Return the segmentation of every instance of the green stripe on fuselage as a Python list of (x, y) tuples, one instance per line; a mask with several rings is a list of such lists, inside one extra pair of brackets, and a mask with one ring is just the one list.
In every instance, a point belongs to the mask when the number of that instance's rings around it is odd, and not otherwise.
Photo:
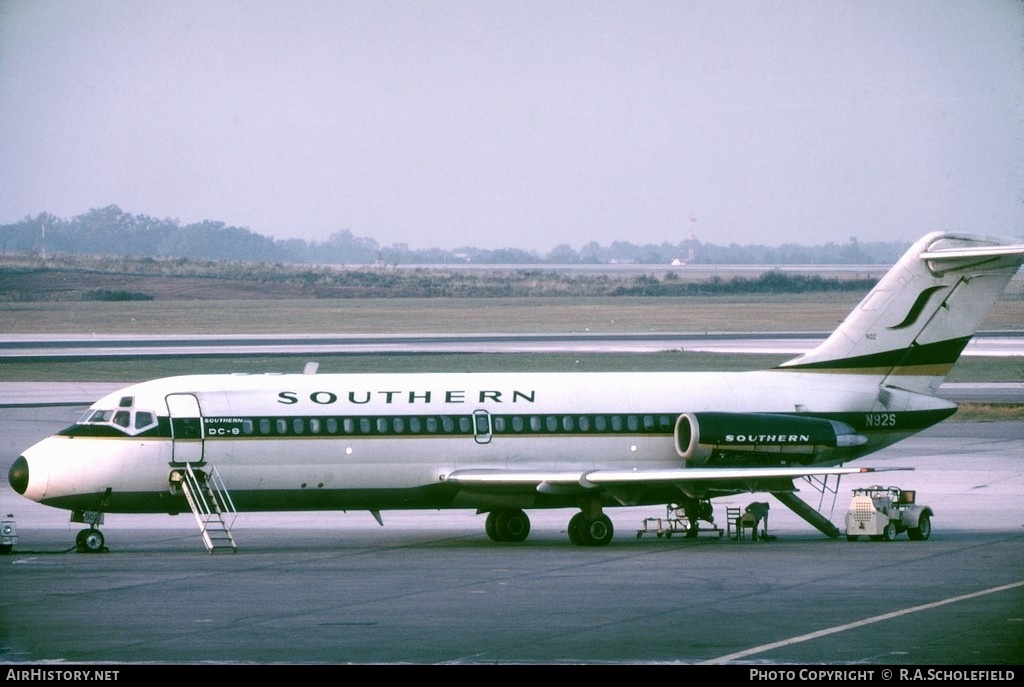
[(959, 357), (972, 337), (968, 336), (950, 340), (860, 356), (809, 363), (780, 366), (774, 369), (793, 371), (820, 371), (870, 374), (874, 373), (907, 374), (945, 374)]

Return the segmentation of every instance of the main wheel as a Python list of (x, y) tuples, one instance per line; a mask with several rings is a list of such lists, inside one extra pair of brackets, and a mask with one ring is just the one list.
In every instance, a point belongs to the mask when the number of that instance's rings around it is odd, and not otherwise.
[(927, 540), (930, 536), (931, 531), (930, 516), (926, 514), (920, 516), (917, 528), (911, 528), (907, 530), (908, 536), (911, 540), (920, 541)]
[(501, 541), (512, 542), (520, 542), (525, 540), (529, 534), (530, 530), (530, 522), (528, 517), (522, 510), (503, 510), (497, 512), (494, 525), (497, 533)]
[(584, 523), (586, 516), (581, 512), (577, 512), (570, 520), (567, 527), (568, 535), (571, 543), (578, 545), (586, 545), (581, 533), (585, 523)]
[(847, 541), (854, 542), (858, 541), (859, 537), (858, 535), (850, 534), (848, 534), (846, 538), (847, 538)]
[(613, 526), (610, 520), (607, 516), (603, 514), (593, 519), (590, 519), (585, 517), (581, 519), (577, 527), (577, 532), (581, 543), (588, 546), (604, 546), (610, 543), (613, 537)]
[(895, 525), (890, 523), (885, 526), (882, 535), (883, 540), (889, 542), (893, 541), (896, 537), (897, 533)]
[(501, 540), (496, 525), (496, 512), (491, 511), (487, 514), (485, 522), (485, 531), (489, 539), (496, 542)]

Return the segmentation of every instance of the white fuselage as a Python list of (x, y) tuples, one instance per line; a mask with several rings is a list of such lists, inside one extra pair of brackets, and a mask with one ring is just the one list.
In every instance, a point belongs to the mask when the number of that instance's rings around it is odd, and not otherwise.
[[(485, 507), (510, 498), (525, 507), (565, 506), (559, 498), (545, 498), (529, 487), (522, 495), (470, 493), (445, 484), (446, 476), (457, 471), (493, 469), (508, 472), (583, 472), (602, 469), (649, 470), (687, 467), (674, 432), (681, 413), (724, 412), (838, 418), (868, 438), (863, 444), (800, 460), (833, 465), (879, 449), (949, 415), (951, 404), (928, 397), (891, 391), (881, 400), (876, 378), (777, 371), (739, 373), (634, 373), (331, 375), (205, 375), (160, 379), (131, 386), (99, 400), (92, 408), (122, 418), (116, 424), (79, 424), (23, 452), (30, 472), (25, 497), (60, 507), (84, 510), (109, 488), (109, 512), (179, 512), (185, 504), (168, 489), (169, 472), (185, 464), (216, 467), (240, 510), (459, 507)], [(734, 441), (765, 440), (739, 433), (727, 435)], [(784, 442), (789, 438), (784, 427), (768, 437)], [(786, 465), (788, 458), (782, 454), (771, 464)], [(650, 493), (651, 502), (659, 501), (664, 492)]]

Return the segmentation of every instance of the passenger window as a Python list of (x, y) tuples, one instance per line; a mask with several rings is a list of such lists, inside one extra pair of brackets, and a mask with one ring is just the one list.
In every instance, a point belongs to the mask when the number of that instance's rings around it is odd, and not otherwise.
[(487, 414), (481, 414), (479, 415), (474, 415), (475, 421), (475, 434), (480, 435), (485, 435), (490, 433), (490, 429)]
[(321, 421), (316, 418), (311, 418), (309, 421), (309, 432), (315, 434), (319, 434), (321, 430)]
[(259, 428), (260, 434), (266, 435), (270, 434), (271, 430), (271, 424), (269, 419), (264, 418), (259, 421)]
[(338, 424), (336, 418), (328, 418), (325, 422), (325, 426), (327, 433), (332, 434), (336, 434), (338, 430)]
[(595, 429), (602, 432), (606, 430), (607, 426), (607, 421), (605, 417), (599, 415), (594, 418)]

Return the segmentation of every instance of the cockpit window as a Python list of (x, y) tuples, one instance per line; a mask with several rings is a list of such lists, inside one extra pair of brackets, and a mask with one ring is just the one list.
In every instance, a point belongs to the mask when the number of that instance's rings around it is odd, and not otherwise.
[(110, 410), (95, 410), (87, 413), (86, 414), (81, 422), (89, 424), (104, 424), (109, 422), (114, 412)]
[(138, 434), (157, 425), (157, 417), (152, 411), (122, 409), (116, 410), (99, 410), (89, 409), (76, 424), (91, 426), (107, 426), (129, 435)]

